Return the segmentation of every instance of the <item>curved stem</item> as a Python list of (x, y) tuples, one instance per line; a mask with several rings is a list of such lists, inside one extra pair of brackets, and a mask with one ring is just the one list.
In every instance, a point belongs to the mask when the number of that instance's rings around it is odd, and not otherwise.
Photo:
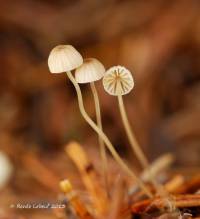
[(98, 127), (88, 115), (85, 110), (83, 103), (83, 100), (80, 88), (78, 84), (75, 79), (71, 73), (72, 72), (67, 72), (67, 76), (68, 76), (70, 80), (73, 84), (77, 93), (79, 107), (80, 109), (80, 111), (83, 117), (92, 128), (100, 135), (104, 142), (107, 147), (117, 162), (123, 169), (124, 171), (134, 179), (145, 193), (150, 197), (152, 197), (152, 195), (148, 188), (144, 185), (144, 184), (130, 169), (124, 162), (118, 154), (112, 144), (108, 138), (101, 129), (98, 128)]
[[(102, 162), (103, 170), (103, 174), (105, 187), (106, 189), (107, 195), (109, 195), (108, 182), (108, 163), (106, 153), (106, 149), (103, 140), (100, 135), (99, 135), (98, 139), (100, 147), (100, 154)], [(90, 85), (94, 100), (95, 105), (96, 117), (98, 127), (102, 130), (103, 130), (102, 126), (102, 122), (101, 115), (99, 99), (97, 89), (96, 91), (95, 83), (93, 82), (91, 82)]]
[(144, 169), (147, 169), (149, 172), (149, 176), (152, 183), (159, 194), (163, 196), (165, 192), (163, 187), (155, 180), (151, 173), (150, 166), (148, 161), (137, 140), (136, 139), (135, 135), (134, 135), (129, 122), (125, 108), (122, 95), (118, 95), (118, 100), (120, 112), (122, 118), (123, 124), (125, 128), (126, 132), (127, 135), (132, 148), (136, 155), (138, 159), (141, 163)]

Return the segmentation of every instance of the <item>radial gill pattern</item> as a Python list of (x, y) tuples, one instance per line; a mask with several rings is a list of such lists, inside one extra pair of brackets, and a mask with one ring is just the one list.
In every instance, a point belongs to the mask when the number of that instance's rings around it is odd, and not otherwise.
[(128, 93), (133, 89), (134, 85), (134, 83), (132, 75), (130, 71), (124, 67), (122, 66), (115, 66), (106, 71), (104, 78), (103, 76), (103, 84), (105, 91), (109, 93), (111, 95), (117, 96), (118, 95), (124, 95)]

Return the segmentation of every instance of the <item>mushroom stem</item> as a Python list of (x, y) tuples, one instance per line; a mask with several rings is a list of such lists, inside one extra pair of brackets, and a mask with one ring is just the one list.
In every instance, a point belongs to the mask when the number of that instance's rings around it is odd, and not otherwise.
[(77, 95), (78, 99), (78, 103), (80, 111), (83, 117), (92, 128), (100, 135), (104, 142), (107, 147), (113, 156), (116, 161), (123, 169), (126, 173), (134, 179), (145, 193), (145, 194), (150, 197), (154, 196), (152, 194), (142, 181), (142, 180), (138, 178), (135, 174), (124, 162), (121, 158), (116, 151), (114, 147), (108, 138), (104, 133), (93, 121), (89, 116), (85, 110), (83, 102), (82, 94), (79, 86), (75, 79), (70, 71), (66, 72), (68, 77), (73, 84), (75, 88)]
[[(104, 182), (106, 191), (108, 196), (109, 196), (108, 181), (108, 163), (106, 153), (106, 149), (102, 137), (101, 139), (101, 135), (99, 135), (98, 139), (100, 147), (100, 154), (102, 162), (103, 172)], [(101, 113), (100, 109), (100, 105), (98, 93), (94, 82), (91, 82), (90, 85), (94, 100), (95, 105), (96, 117), (98, 127), (102, 130), (103, 130), (102, 125)]]
[(150, 179), (156, 190), (159, 195), (166, 196), (166, 192), (164, 190), (163, 186), (160, 185), (156, 180), (151, 173), (150, 166), (148, 161), (137, 140), (131, 128), (127, 115), (124, 104), (122, 95), (118, 95), (118, 100), (120, 112), (122, 118), (123, 124), (125, 128), (126, 132), (127, 135), (132, 148), (136, 155), (138, 159), (141, 163), (144, 169), (146, 169), (149, 171), (149, 175)]

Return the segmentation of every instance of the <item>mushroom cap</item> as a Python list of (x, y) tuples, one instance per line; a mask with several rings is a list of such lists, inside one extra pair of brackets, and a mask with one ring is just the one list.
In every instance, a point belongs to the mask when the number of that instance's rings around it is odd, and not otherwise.
[(12, 174), (13, 168), (13, 167), (9, 159), (5, 153), (0, 151), (0, 189), (4, 187), (8, 182)]
[(107, 70), (103, 78), (103, 84), (105, 91), (111, 95), (115, 96), (119, 95), (123, 95), (127, 94), (133, 89), (134, 85), (134, 81), (131, 73), (129, 70), (122, 66), (114, 66)]
[(48, 64), (50, 72), (53, 73), (61, 73), (73, 70), (80, 66), (83, 62), (83, 59), (81, 55), (73, 46), (69, 45), (59, 45), (55, 47), (54, 47), (50, 53), (48, 60)]
[(65, 179), (66, 180), (62, 180), (60, 183), (60, 187), (63, 192), (67, 193), (71, 191), (72, 190), (72, 186), (69, 180)]
[(88, 59), (84, 59), (83, 64), (79, 67), (76, 69), (75, 74), (75, 78), (78, 83), (88, 83), (93, 82), (99, 80), (103, 77), (105, 73), (105, 69), (102, 63), (96, 59), (94, 58), (86, 58)]

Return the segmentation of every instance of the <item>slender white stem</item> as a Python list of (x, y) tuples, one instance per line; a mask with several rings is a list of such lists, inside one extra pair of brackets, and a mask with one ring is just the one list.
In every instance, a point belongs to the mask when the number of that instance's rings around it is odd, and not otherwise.
[(147, 169), (149, 172), (149, 176), (152, 183), (159, 194), (163, 196), (163, 195), (165, 192), (163, 188), (154, 178), (151, 173), (150, 167), (149, 163), (136, 138), (133, 131), (132, 131), (127, 115), (124, 104), (122, 95), (118, 95), (118, 99), (119, 107), (123, 123), (124, 126), (130, 143), (132, 148), (136, 155), (138, 159), (141, 163), (144, 169)]
[(123, 170), (135, 180), (141, 188), (146, 194), (147, 196), (152, 197), (152, 194), (142, 181), (135, 175), (133, 171), (130, 170), (130, 169), (124, 162), (121, 158), (116, 151), (114, 147), (108, 138), (101, 129), (98, 128), (98, 127), (88, 115), (85, 110), (83, 103), (83, 100), (80, 88), (78, 84), (75, 79), (71, 73), (72, 72), (67, 72), (67, 75), (74, 86), (77, 94), (80, 111), (83, 117), (92, 128), (96, 131), (98, 135), (100, 135), (104, 142), (107, 147), (117, 162), (123, 169)]
[[(109, 195), (108, 182), (108, 163), (106, 153), (106, 149), (103, 140), (99, 134), (98, 139), (100, 147), (100, 154), (102, 162), (103, 175), (105, 187), (106, 189), (107, 195)], [(98, 127), (102, 130), (103, 130), (102, 125), (101, 113), (100, 108), (100, 104), (97, 90), (94, 82), (91, 82), (90, 85), (94, 100), (95, 105), (96, 117)]]

